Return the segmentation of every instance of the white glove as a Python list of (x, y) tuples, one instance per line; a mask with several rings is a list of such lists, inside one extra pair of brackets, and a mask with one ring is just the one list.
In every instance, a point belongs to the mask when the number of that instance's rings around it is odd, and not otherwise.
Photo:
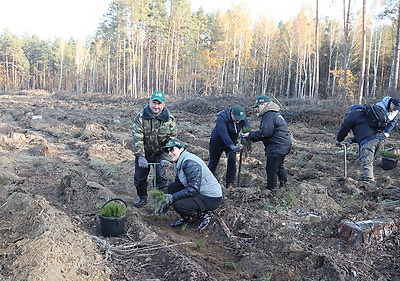
[(389, 133), (384, 133), (385, 137), (388, 138), (389, 137)]

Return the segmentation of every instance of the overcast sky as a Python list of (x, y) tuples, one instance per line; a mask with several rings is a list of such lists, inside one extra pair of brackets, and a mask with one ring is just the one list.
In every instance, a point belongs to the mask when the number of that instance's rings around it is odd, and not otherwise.
[[(36, 34), (42, 39), (53, 39), (56, 37), (61, 37), (67, 40), (71, 37), (84, 40), (88, 35), (94, 35), (103, 15), (108, 11), (109, 4), (113, 1), (107, 0), (70, 0), (66, 1), (54, 0), (2, 0), (1, 6), (0, 27), (1, 33), (6, 27), (13, 33), (21, 35), (27, 33), (31, 35)], [(287, 20), (294, 16), (300, 11), (301, 5), (307, 4), (313, 6), (315, 5), (315, 0), (247, 0), (243, 3), (253, 11), (253, 17), (256, 18), (261, 14), (265, 16), (273, 16), (277, 23), (280, 19)], [(201, 5), (208, 14), (217, 10), (225, 11), (230, 8), (236, 3), (243, 2), (243, 0), (190, 0), (192, 8), (196, 11)], [(320, 4), (320, 12), (321, 16), (332, 11), (332, 3), (339, 5), (337, 0), (319, 0)]]

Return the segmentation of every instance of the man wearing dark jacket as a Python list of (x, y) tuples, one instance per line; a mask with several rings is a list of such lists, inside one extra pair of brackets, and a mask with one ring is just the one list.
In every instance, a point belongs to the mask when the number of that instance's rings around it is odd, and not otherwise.
[(233, 188), (236, 175), (236, 153), (240, 151), (240, 147), (237, 146), (238, 137), (244, 127), (251, 127), (246, 116), (244, 108), (241, 106), (236, 106), (231, 109), (225, 110), (218, 113), (215, 127), (212, 132), (209, 144), (209, 160), (208, 167), (213, 174), (215, 174), (218, 163), (223, 152), (227, 155), (226, 188)]
[(383, 133), (381, 133), (369, 123), (365, 114), (362, 108), (357, 107), (348, 113), (337, 135), (337, 139), (336, 144), (339, 146), (351, 130), (354, 136), (351, 140), (350, 143), (354, 142), (359, 144), (359, 153), (362, 169), (362, 179), (364, 188), (367, 189), (373, 188), (377, 185), (374, 179), (373, 165), (375, 157), (383, 144), (385, 137)]
[(265, 153), (267, 157), (266, 164), (267, 184), (266, 188), (272, 190), (276, 188), (278, 179), (282, 187), (287, 181), (287, 172), (284, 166), (284, 161), (285, 157), (290, 151), (292, 143), (291, 137), (285, 120), (279, 112), (280, 108), (276, 103), (272, 102), (268, 96), (263, 95), (256, 98), (256, 103), (252, 106), (257, 109), (261, 118), (261, 123), (258, 131), (252, 131), (243, 135), (243, 136), (248, 138), (254, 142), (262, 141), (265, 147)]

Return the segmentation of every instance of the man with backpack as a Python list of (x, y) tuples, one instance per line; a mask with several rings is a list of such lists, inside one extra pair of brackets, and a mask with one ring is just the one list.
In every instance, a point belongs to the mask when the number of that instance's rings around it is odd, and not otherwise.
[(359, 143), (359, 154), (362, 170), (362, 180), (364, 189), (369, 190), (376, 188), (376, 182), (374, 176), (374, 168), (373, 166), (375, 157), (382, 147), (385, 137), (382, 128), (378, 127), (377, 123), (382, 123), (371, 119), (380, 119), (375, 116), (375, 118), (369, 117), (375, 112), (378, 116), (379, 107), (377, 110), (375, 107), (367, 106), (353, 106), (347, 115), (337, 135), (336, 146), (342, 146), (341, 142), (343, 141), (350, 131), (352, 131), (354, 136), (349, 143)]
[(393, 98), (389, 96), (387, 96), (383, 98), (381, 102), (379, 102), (376, 104), (384, 109), (388, 117), (388, 122), (386, 127), (383, 132), (384, 132), (385, 137), (388, 138), (390, 134), (396, 125), (397, 123), (398, 117), (398, 113), (400, 109), (400, 99), (398, 98)]

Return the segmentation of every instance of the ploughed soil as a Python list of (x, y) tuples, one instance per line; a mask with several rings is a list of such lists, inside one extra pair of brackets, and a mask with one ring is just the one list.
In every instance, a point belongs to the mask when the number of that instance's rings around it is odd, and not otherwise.
[[(136, 198), (136, 191), (133, 185), (134, 156), (131, 150), (131, 132), (133, 117), (149, 101), (125, 99), (91, 94), (80, 95), (66, 93), (22, 92), (13, 94), (0, 93), (0, 280), (219, 280), (400, 280), (400, 240), (397, 228), (381, 233), (381, 239), (356, 246), (338, 236), (338, 227), (342, 219), (354, 221), (381, 219), (398, 219), (400, 211), (400, 180), (398, 166), (392, 170), (382, 170), (380, 157), (376, 158), (375, 169), (378, 189), (366, 191), (359, 183), (360, 165), (357, 156), (357, 145), (349, 146), (347, 153), (347, 177), (344, 178), (344, 150), (335, 146), (335, 135), (345, 115), (346, 107), (320, 102), (308, 103), (297, 100), (281, 101), (282, 112), (294, 137), (293, 149), (285, 161), (289, 174), (289, 183), (272, 194), (265, 189), (265, 157), (262, 143), (253, 143), (251, 151), (246, 151), (243, 155), (240, 184), (233, 189), (223, 188), (224, 200), (209, 228), (201, 234), (195, 231), (198, 223), (181, 228), (172, 228), (168, 225), (179, 217), (171, 209), (163, 220), (153, 216), (153, 203), (149, 202), (144, 208), (136, 209), (132, 205)], [(208, 161), (208, 141), (218, 111), (240, 104), (246, 107), (253, 128), (258, 128), (259, 120), (251, 109), (252, 97), (192, 97), (169, 97), (167, 106), (178, 122), (179, 138), (188, 144), (189, 151)], [(124, 234), (114, 237), (105, 237), (102, 233), (96, 205), (108, 198), (121, 198), (128, 204), (128, 213)], [(384, 145), (388, 148), (397, 146), (400, 138), (397, 128)], [(217, 172), (218, 179), (223, 186), (226, 160), (223, 156)], [(149, 190), (152, 185), (152, 172), (149, 178)], [(169, 175), (171, 181), (174, 176), (170, 166)]]

